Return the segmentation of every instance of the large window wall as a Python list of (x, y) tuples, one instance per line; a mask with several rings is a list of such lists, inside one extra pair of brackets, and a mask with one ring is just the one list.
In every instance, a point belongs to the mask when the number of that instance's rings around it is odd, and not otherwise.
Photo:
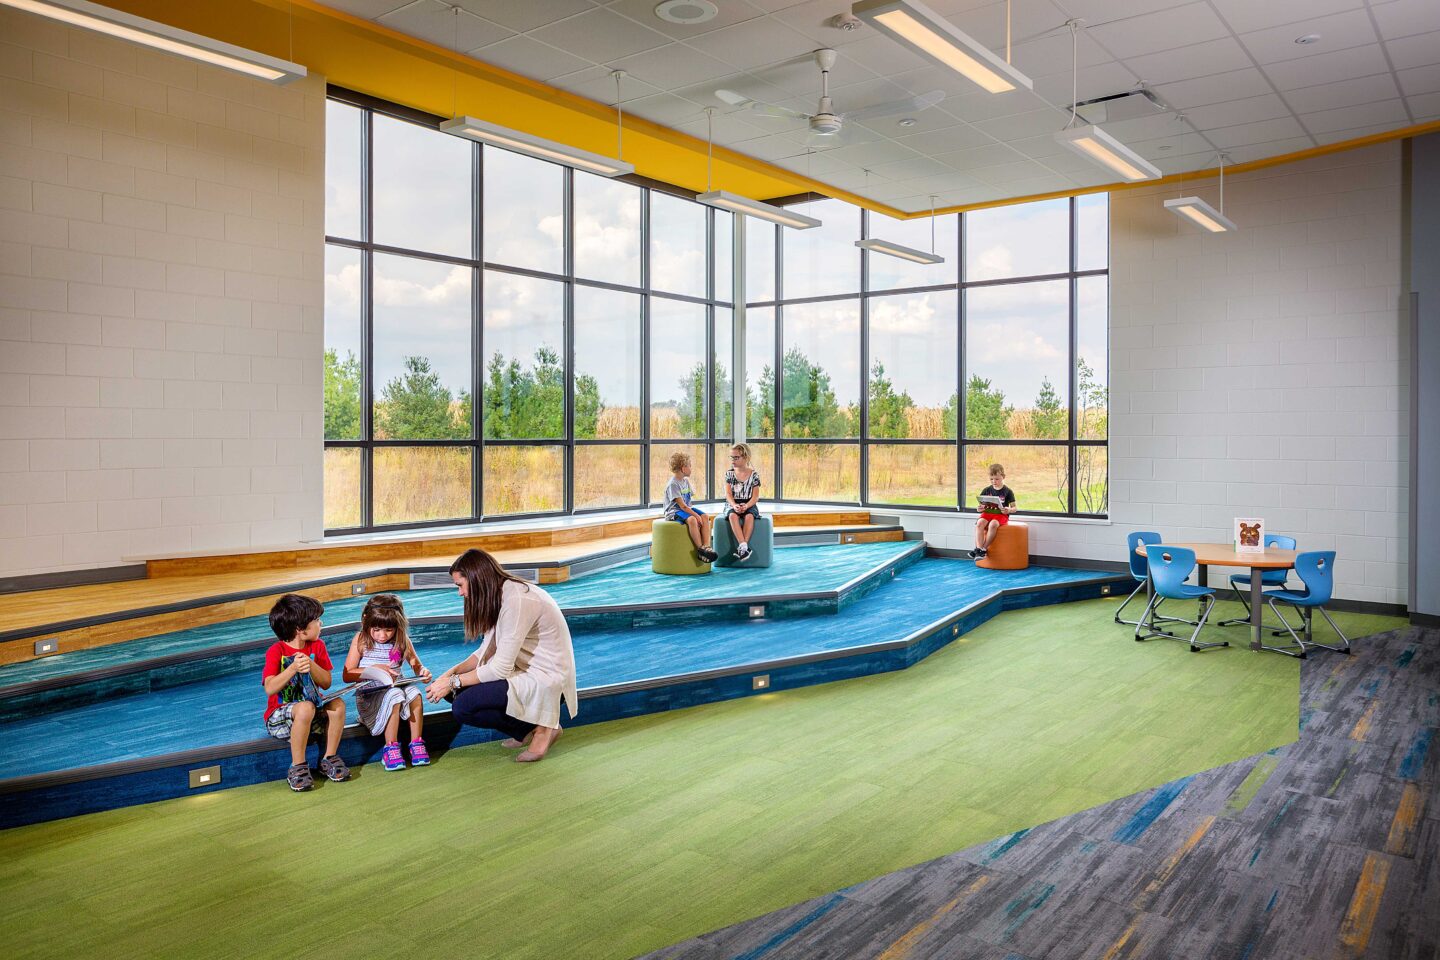
[(325, 343), (325, 525), (335, 532), (658, 504), (675, 450), (693, 454), (693, 485), (702, 497), (714, 487), (715, 452), (730, 435), (732, 216), (646, 186), (604, 178), (439, 133), (438, 120), (345, 94), (327, 104)]
[[(750, 436), (760, 440), (773, 490), (786, 500), (973, 510), (992, 463), (1002, 463), (1022, 512), (1098, 517), (1107, 513), (1108, 201), (1102, 194), (993, 208), (964, 214), (900, 221), (829, 199), (792, 204), (792, 208), (823, 220), (824, 227), (800, 233), (750, 221), (747, 225), (747, 386), (754, 386)], [(875, 236), (944, 255), (942, 264), (922, 265), (862, 251), (854, 241)]]
[[(697, 494), (717, 495), (733, 427), (732, 217), (648, 184), (611, 180), (438, 133), (434, 119), (343, 93), (328, 103), (325, 322), (325, 519), (335, 532), (644, 506), (659, 503), (673, 451), (691, 453)], [(908, 507), (952, 512), (973, 510), (991, 462), (1001, 462), (1023, 512), (1091, 516), (1107, 513), (1108, 209), (1104, 194), (900, 221), (827, 198), (794, 205), (825, 225), (798, 232), (742, 217), (746, 254), (745, 431), (770, 496), (793, 501)], [(922, 265), (861, 251), (855, 240), (880, 237), (944, 255), (944, 264)]]

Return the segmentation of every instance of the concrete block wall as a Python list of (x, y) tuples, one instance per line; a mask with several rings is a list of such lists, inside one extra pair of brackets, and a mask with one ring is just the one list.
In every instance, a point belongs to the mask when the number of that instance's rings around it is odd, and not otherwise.
[(322, 354), (324, 81), (318, 76), (280, 88), (0, 7), (0, 577), (112, 565), (149, 553), (292, 543), (322, 534)]
[[(1030, 525), (1033, 554), (1123, 561), (1125, 532), (1151, 528), (1174, 540), (1226, 541), (1235, 516), (1264, 516), (1269, 531), (1294, 535), (1304, 548), (1337, 550), (1337, 596), (1399, 605), (1407, 602), (1408, 356), (1406, 306), (1402, 294), (1404, 247), (1402, 145), (1392, 142), (1226, 177), (1226, 212), (1241, 228), (1233, 234), (1207, 235), (1163, 209), (1163, 199), (1179, 195), (1174, 187), (1119, 191), (1111, 196), (1110, 523), (1038, 519)], [(975, 521), (911, 516), (905, 522), (942, 547), (969, 548)], [(1183, 186), (1218, 205), (1218, 187), (1212, 179)]]

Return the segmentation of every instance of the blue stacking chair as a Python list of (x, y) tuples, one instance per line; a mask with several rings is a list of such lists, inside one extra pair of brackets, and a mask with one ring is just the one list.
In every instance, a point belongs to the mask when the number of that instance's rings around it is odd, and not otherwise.
[[(1351, 650), (1349, 641), (1324, 607), (1333, 595), (1335, 551), (1312, 551), (1298, 554), (1294, 568), (1304, 587), (1298, 590), (1284, 589), (1267, 591), (1263, 596), (1295, 641), (1296, 648), (1266, 647), (1272, 650), (1303, 658), (1307, 650), (1313, 647), (1349, 654)], [(1317, 643), (1310, 639), (1313, 613), (1317, 608), (1340, 638), (1344, 646), (1331, 646)], [(1277, 603), (1288, 604), (1301, 612), (1305, 636), (1298, 635), (1278, 608)]]
[[(1141, 622), (1124, 620), (1120, 615), (1128, 605), (1145, 587), (1149, 577), (1148, 561), (1146, 555), (1136, 550), (1141, 545), (1159, 544), (1163, 541), (1160, 533), (1151, 531), (1136, 531), (1128, 534), (1126, 540), (1130, 574), (1137, 582), (1137, 586), (1117, 610), (1113, 620), (1118, 624), (1137, 626)], [(1181, 618), (1154, 617), (1151, 622), (1194, 623)]]
[[(1222, 621), (1221, 626), (1248, 623), (1250, 619), (1249, 595), (1251, 584), (1250, 573), (1231, 575), (1230, 584), (1246, 611), (1245, 617)], [(1284, 569), (1261, 571), (1261, 583), (1262, 589), (1285, 586), (1289, 571)], [(1264, 546), (1287, 550), (1296, 550), (1296, 540), (1292, 537), (1270, 534), (1264, 536)], [(1273, 635), (1280, 636), (1280, 631), (1275, 631)]]
[[(1159, 637), (1188, 641), (1192, 653), (1209, 647), (1228, 646), (1228, 642), (1199, 642), (1198, 637), (1215, 604), (1215, 589), (1185, 583), (1196, 566), (1196, 556), (1194, 550), (1156, 544), (1146, 546), (1150, 578), (1154, 585), (1154, 592), (1136, 628), (1135, 639), (1141, 641)], [(1154, 610), (1163, 599), (1198, 600), (1202, 610), (1189, 639), (1157, 630)], [(1143, 635), (1141, 631), (1149, 618), (1149, 632)]]

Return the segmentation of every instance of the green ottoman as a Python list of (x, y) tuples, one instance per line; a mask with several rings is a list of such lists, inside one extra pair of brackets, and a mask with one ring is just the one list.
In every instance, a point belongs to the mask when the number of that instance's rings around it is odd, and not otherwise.
[(736, 541), (728, 519), (722, 516), (716, 519), (713, 534), (713, 547), (719, 555), (717, 565), (723, 567), (735, 566), (763, 568), (772, 566), (774, 544), (773, 529), (770, 517), (763, 515), (755, 520), (749, 547), (752, 553), (744, 560), (738, 560), (734, 555)]
[(685, 524), (662, 518), (654, 521), (652, 527), (651, 559), (653, 572), (660, 574), (677, 575), (709, 574), (712, 564), (699, 560)]

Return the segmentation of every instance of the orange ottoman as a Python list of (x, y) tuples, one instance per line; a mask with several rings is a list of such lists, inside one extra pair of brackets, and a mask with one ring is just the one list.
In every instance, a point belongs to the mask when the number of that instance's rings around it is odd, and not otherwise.
[(1025, 569), (1029, 566), (1028, 545), (1028, 528), (1027, 523), (1012, 521), (998, 529), (985, 558), (976, 560), (975, 565), (986, 569), (1014, 570)]

